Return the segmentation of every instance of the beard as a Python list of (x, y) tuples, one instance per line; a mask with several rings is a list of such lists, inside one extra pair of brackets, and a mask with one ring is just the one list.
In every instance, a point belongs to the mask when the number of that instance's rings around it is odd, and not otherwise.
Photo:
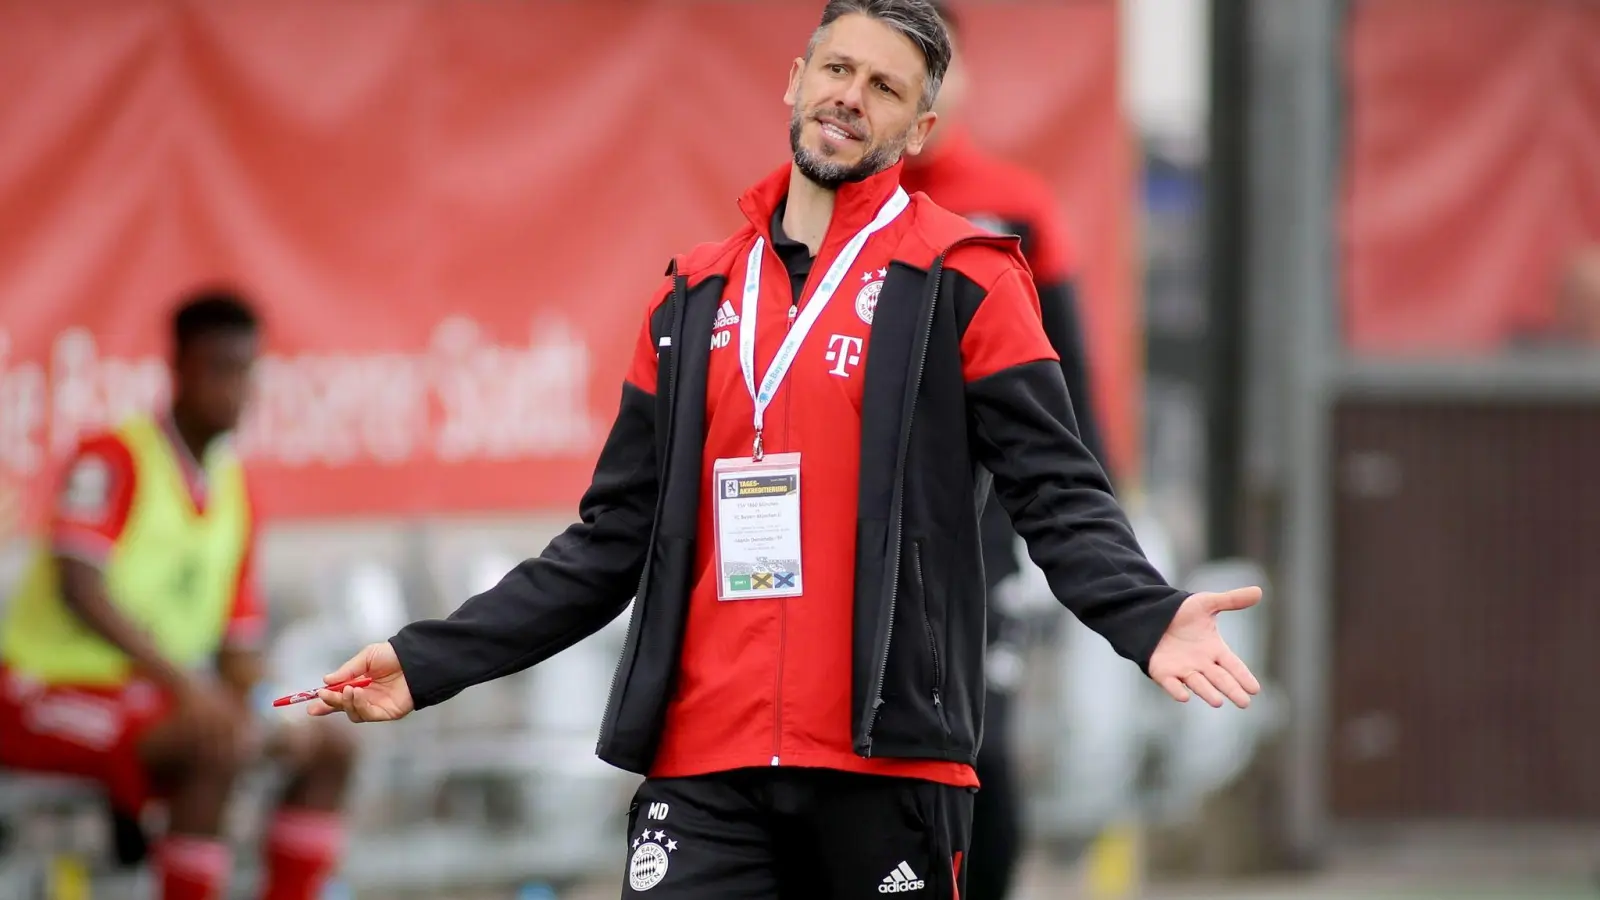
[[(907, 142), (908, 135), (901, 135), (898, 139), (866, 144), (862, 156), (853, 165), (831, 160), (802, 146), (801, 141), (803, 126), (815, 116), (801, 112), (803, 103), (797, 102), (792, 113), (789, 134), (794, 163), (803, 176), (814, 183), (828, 190), (836, 190), (844, 184), (862, 181), (892, 166), (900, 159)], [(854, 125), (846, 116), (838, 116), (841, 120)]]

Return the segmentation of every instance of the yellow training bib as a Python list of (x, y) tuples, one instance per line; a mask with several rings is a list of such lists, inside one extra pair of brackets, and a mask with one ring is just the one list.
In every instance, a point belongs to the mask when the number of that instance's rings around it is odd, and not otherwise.
[[(208, 453), (204, 465), (209, 494), (204, 514), (195, 511), (181, 462), (158, 421), (141, 415), (125, 423), (116, 433), (132, 453), (135, 474), (134, 491), (127, 521), (103, 571), (111, 600), (130, 620), (150, 634), (160, 652), (175, 665), (188, 669), (205, 664), (221, 647), (250, 537), (250, 510), (242, 466), (231, 449), (220, 445)], [(57, 570), (48, 541), (42, 541), (9, 608), (0, 642), (0, 661), (17, 673), (48, 684), (117, 685), (129, 679), (130, 660), (83, 624), (65, 605), (60, 594)]]

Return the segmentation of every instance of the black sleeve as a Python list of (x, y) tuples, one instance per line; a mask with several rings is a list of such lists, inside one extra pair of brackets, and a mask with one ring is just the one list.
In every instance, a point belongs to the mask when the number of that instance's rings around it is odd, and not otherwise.
[(658, 492), (654, 396), (630, 383), (624, 383), (619, 413), (601, 452), (592, 481), (580, 504), (580, 520), (553, 539), (540, 556), (522, 562), (490, 589), (469, 599), (446, 619), (414, 622), (391, 638), (417, 709), (440, 703), (468, 687), (526, 669), (597, 632), (625, 609), (637, 588), (646, 555)]
[[(1034, 287), (1031, 278), (1003, 278), (987, 291), (962, 276), (951, 279), (957, 311), (967, 323), (962, 342), (992, 353), (991, 363), (1009, 357), (1015, 362), (977, 368), (965, 391), (976, 460), (993, 475), (995, 490), (1034, 563), (1044, 572), (1055, 596), (1086, 625), (1104, 637), (1118, 653), (1148, 671), (1149, 658), (1187, 594), (1171, 586), (1145, 557), (1098, 461), (1078, 436), (1071, 402), (1059, 362), (1037, 353), (1047, 341), (1037, 317), (1011, 312), (1032, 306)], [(992, 305), (996, 311), (985, 316), (978, 308)]]
[(1060, 364), (1081, 440), (1108, 473), (1109, 469), (1089, 381), (1086, 346), (1075, 286), (1071, 279), (1038, 285), (1041, 314), (1045, 333), (1060, 359)]

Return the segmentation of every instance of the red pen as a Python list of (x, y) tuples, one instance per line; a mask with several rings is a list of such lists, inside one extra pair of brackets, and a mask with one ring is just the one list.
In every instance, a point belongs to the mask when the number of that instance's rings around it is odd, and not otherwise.
[(368, 677), (361, 677), (350, 681), (334, 684), (281, 697), (273, 702), (273, 707), (281, 707), (309, 701), (317, 698), (320, 691), (325, 690), (340, 692), (347, 687), (362, 688), (372, 684), (372, 679)]

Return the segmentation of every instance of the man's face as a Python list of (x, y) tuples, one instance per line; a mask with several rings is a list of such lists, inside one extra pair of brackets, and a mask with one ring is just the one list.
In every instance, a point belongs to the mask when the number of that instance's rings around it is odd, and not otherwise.
[(209, 429), (219, 433), (237, 428), (250, 394), (251, 378), (258, 352), (258, 338), (254, 333), (242, 330), (213, 332), (195, 337), (184, 347), (175, 363), (178, 394), (187, 414)]
[(808, 59), (795, 60), (784, 101), (792, 107), (790, 139), (796, 165), (807, 178), (827, 188), (865, 179), (895, 164), (903, 154), (919, 153), (937, 117), (931, 112), (918, 112), (927, 68), (915, 44), (879, 20), (858, 14), (848, 14), (832, 22)]

